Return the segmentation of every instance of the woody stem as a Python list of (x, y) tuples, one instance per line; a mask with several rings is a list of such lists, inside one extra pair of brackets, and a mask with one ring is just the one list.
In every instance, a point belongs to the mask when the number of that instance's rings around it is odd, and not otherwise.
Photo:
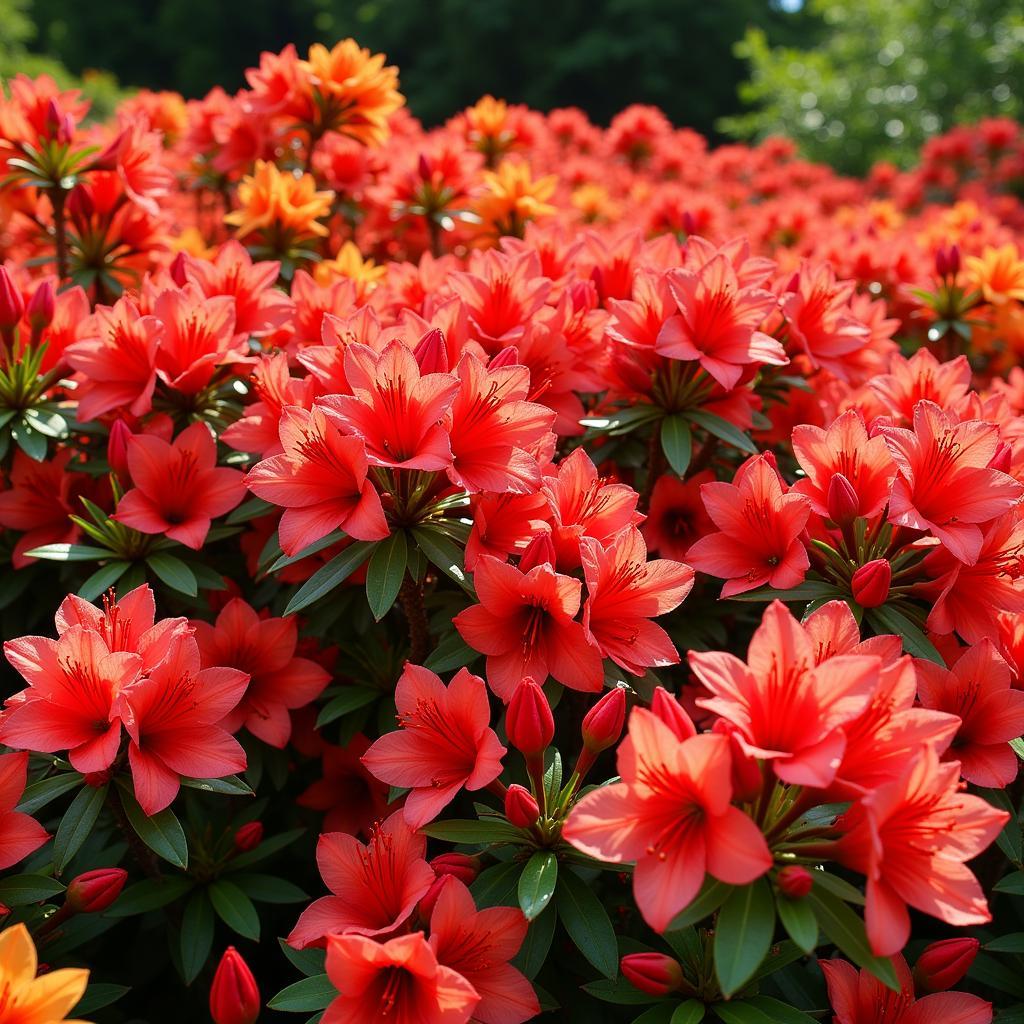
[(648, 444), (647, 473), (643, 489), (638, 504), (640, 510), (646, 512), (648, 508), (655, 484), (665, 468), (665, 459), (661, 444), (661, 424), (657, 423), (653, 431)]
[(64, 210), (66, 195), (65, 191), (59, 184), (49, 190), (53, 213), (55, 233), (56, 265), (58, 277), (58, 288), (68, 276), (68, 261), (65, 214)]
[(428, 622), (423, 602), (422, 586), (407, 575), (399, 591), (399, 601), (408, 623), (410, 647), (410, 662), (420, 665), (430, 651), (430, 639)]

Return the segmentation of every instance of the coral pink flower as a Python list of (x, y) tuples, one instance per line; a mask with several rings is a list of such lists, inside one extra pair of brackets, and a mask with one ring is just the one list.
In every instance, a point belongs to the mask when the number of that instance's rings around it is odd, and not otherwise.
[(699, 360), (701, 367), (726, 390), (734, 388), (743, 376), (745, 366), (752, 364), (784, 365), (789, 362), (781, 343), (757, 329), (777, 305), (776, 296), (760, 288), (741, 287), (734, 268), (727, 256), (718, 253), (698, 270), (679, 268), (668, 271), (669, 286), (678, 306), (679, 314), (668, 318), (657, 336), (656, 349), (661, 356), (681, 360)]
[(283, 454), (266, 459), (253, 467), (246, 478), (246, 484), (255, 495), (285, 508), (279, 528), (279, 539), (284, 553), (292, 556), (339, 527), (358, 540), (372, 541), (384, 539), (389, 533), (378, 493), (367, 476), (368, 465), (363, 442), (359, 438), (344, 436), (318, 407), (310, 411), (288, 406), (281, 417), (280, 434)]
[(506, 751), (489, 725), (490, 715), (486, 683), (463, 667), (446, 687), (431, 670), (407, 663), (395, 690), (395, 702), (400, 729), (382, 735), (363, 756), (363, 762), (373, 775), (391, 785), (411, 789), (404, 806), (405, 821), (415, 829), (434, 819), (462, 788), (480, 790), (502, 774), (501, 759)]
[(157, 356), (157, 370), (159, 375), (171, 388), (184, 394), (195, 394), (208, 385), (217, 365), (248, 360), (247, 337), (241, 336), (241, 345), (235, 342), (234, 300), (226, 295), (207, 299), (192, 285), (189, 292), (167, 289), (158, 295), (153, 306), (153, 314), (165, 325)]
[(112, 764), (120, 744), (121, 724), (116, 704), (121, 690), (138, 679), (142, 659), (135, 653), (110, 651), (99, 634), (79, 626), (71, 626), (56, 640), (31, 635), (6, 642), (3, 649), (8, 661), (29, 685), (29, 689), (9, 699), (0, 724), (0, 743), (46, 753), (68, 750), (70, 763), (81, 773), (102, 771)]
[(981, 886), (966, 865), (993, 841), (1009, 817), (980, 798), (963, 792), (959, 785), (959, 763), (940, 763), (934, 748), (926, 746), (908, 762), (900, 777), (869, 792), (844, 815), (839, 824), (848, 830), (836, 846), (836, 859), (867, 877), (865, 924), (872, 951), (877, 957), (899, 953), (911, 936), (908, 904), (953, 926), (984, 924), (991, 919)]
[(898, 954), (892, 959), (900, 986), (900, 991), (895, 993), (866, 970), (857, 970), (852, 964), (838, 959), (818, 961), (828, 986), (829, 1001), (834, 1012), (833, 1024), (991, 1024), (993, 1017), (991, 1004), (974, 995), (957, 992), (940, 992), (915, 1000), (913, 978), (902, 955)]
[(131, 739), (128, 752), (136, 799), (146, 814), (152, 815), (169, 806), (179, 791), (179, 777), (218, 778), (244, 770), (247, 761), (241, 746), (220, 724), (242, 698), (249, 676), (230, 667), (202, 668), (198, 645), (191, 635), (177, 635), (172, 642), (167, 656), (144, 677), (121, 691), (119, 705), (120, 713)]
[(512, 554), (521, 554), (536, 536), (547, 529), (547, 519), (550, 513), (548, 502), (542, 493), (530, 495), (498, 494), (478, 496), (473, 507), (473, 526), (466, 546), (465, 561), (467, 570), (473, 572), (480, 557), (487, 554), (504, 561)]
[(603, 676), (600, 652), (586, 640), (581, 624), (573, 620), (580, 607), (581, 585), (577, 580), (555, 573), (548, 564), (537, 565), (527, 573), (489, 556), (482, 556), (477, 563), (474, 580), (480, 602), (459, 613), (452, 621), (468, 645), (487, 655), (487, 679), (493, 691), (507, 702), (523, 678), (530, 677), (542, 681), (549, 675), (572, 689), (594, 692), (601, 690)]
[(240, 670), (249, 676), (249, 683), (241, 700), (221, 724), (232, 734), (244, 726), (250, 733), (274, 747), (284, 748), (291, 734), (291, 721), (288, 711), (308, 704), (320, 694), (330, 680), (330, 674), (316, 662), (294, 655), (298, 639), (298, 628), (295, 618), (261, 617), (245, 601), (236, 598), (229, 601), (219, 613), (214, 626), (198, 620), (192, 623), (204, 667), (227, 666)]
[(368, 835), (372, 826), (388, 815), (389, 786), (378, 781), (363, 765), (362, 758), (370, 746), (370, 740), (358, 733), (345, 747), (327, 746), (322, 753), (322, 778), (311, 783), (298, 797), (296, 802), (301, 806), (325, 813), (322, 830), (326, 832), (342, 832), (353, 835)]
[(519, 908), (500, 906), (477, 910), (469, 890), (458, 878), (449, 877), (441, 889), (430, 918), (430, 943), (439, 964), (455, 971), (469, 982), (481, 997), (471, 1016), (482, 1024), (522, 1024), (540, 1013), (540, 1005), (532, 986), (522, 973), (507, 962), (519, 952), (526, 935), (528, 923)]
[(583, 624), (586, 635), (602, 654), (635, 675), (643, 675), (647, 668), (678, 663), (679, 655), (664, 629), (648, 620), (674, 610), (692, 589), (695, 572), (687, 565), (665, 559), (647, 561), (647, 550), (639, 530), (632, 527), (625, 530), (606, 547), (593, 538), (583, 537), (580, 547), (588, 594), (583, 613)]
[(1018, 758), (1008, 743), (1024, 734), (1024, 692), (1012, 689), (1010, 668), (988, 638), (964, 651), (948, 671), (933, 663), (921, 660), (916, 662), (919, 697), (923, 707), (958, 715), (962, 723), (944, 758), (959, 761), (961, 777), (979, 786), (1003, 788), (1013, 782), (1018, 773)]
[(381, 942), (358, 935), (331, 936), (327, 944), (327, 975), (341, 994), (329, 1004), (322, 1018), (323, 1024), (378, 1024), (385, 1019), (398, 1024), (467, 1024), (481, 998), (466, 979), (450, 968), (439, 965), (433, 951), (420, 931)]
[(780, 601), (770, 603), (749, 645), (747, 664), (727, 652), (690, 652), (689, 660), (692, 670), (713, 696), (697, 700), (698, 705), (719, 715), (734, 727), (738, 741), (748, 755), (771, 761), (777, 777), (792, 784), (825, 787), (834, 779), (847, 743), (841, 726), (863, 713), (878, 685), (881, 659), (868, 655), (837, 655), (817, 666), (813, 638)]
[(913, 430), (883, 426), (881, 431), (900, 470), (894, 485), (890, 502), (889, 521), (895, 524), (927, 531), (940, 540), (954, 557), (970, 566), (976, 563), (982, 550), (983, 536), (980, 525), (1011, 509), (1024, 493), (1024, 486), (1005, 473), (987, 468), (997, 449), (999, 434), (997, 425), (979, 420), (960, 421), (931, 402), (921, 401), (914, 407)]
[(971, 368), (966, 356), (961, 355), (947, 362), (941, 362), (925, 347), (921, 347), (908, 359), (898, 354), (892, 357), (888, 373), (873, 378), (867, 384), (880, 400), (894, 415), (907, 422), (912, 421), (917, 403), (925, 399), (947, 409), (953, 407), (968, 393), (971, 381)]
[(767, 872), (773, 862), (763, 835), (749, 817), (732, 805), (731, 762), (728, 737), (721, 735), (698, 735), (682, 741), (668, 725), (646, 709), (638, 708), (631, 713), (628, 738), (618, 748), (619, 783), (603, 786), (583, 797), (572, 811), (563, 829), (564, 838), (583, 853), (613, 863), (637, 862), (633, 877), (634, 898), (646, 922), (657, 931), (665, 931), (674, 917), (694, 899), (708, 872), (728, 884), (745, 885)]
[(896, 466), (883, 439), (879, 437), (870, 438), (861, 415), (853, 409), (840, 415), (826, 430), (809, 424), (795, 426), (792, 436), (793, 451), (801, 467), (807, 475), (793, 486), (792, 491), (807, 496), (815, 513), (831, 519), (829, 497), (833, 479), (839, 474), (850, 485), (857, 499), (856, 515), (869, 518), (878, 515), (886, 506), (896, 474)]
[(22, 797), (27, 779), (28, 753), (8, 753), (0, 755), (0, 869), (5, 871), (39, 848), (49, 837), (45, 829), (29, 815), (14, 809)]
[(696, 569), (726, 580), (720, 596), (729, 597), (766, 584), (780, 590), (793, 587), (802, 582), (809, 566), (807, 551), (799, 538), (811, 512), (808, 498), (792, 492), (784, 493), (777, 473), (763, 455), (751, 459), (738, 470), (732, 483), (714, 481), (701, 486), (701, 495), (709, 516), (720, 531), (698, 539), (688, 552), (685, 560)]
[(434, 882), (435, 874), (425, 859), (426, 838), (415, 833), (404, 821), (400, 810), (373, 829), (368, 845), (361, 844), (354, 836), (330, 832), (319, 837), (316, 857), (321, 876), (332, 894), (315, 900), (300, 916), (287, 941), (297, 949), (324, 945), (325, 936), (336, 934), (380, 936), (392, 933), (406, 920)]
[(325, 414), (346, 433), (354, 434), (365, 442), (368, 461), (375, 465), (407, 469), (442, 470), (451, 465), (452, 457), (448, 435), (441, 423), (460, 387), (459, 379), (448, 373), (422, 374), (413, 352), (399, 340), (393, 340), (379, 355), (366, 345), (352, 344), (345, 351), (345, 371), (353, 395), (327, 395), (319, 402)]
[(196, 550), (201, 548), (214, 518), (226, 513), (238, 505), (245, 495), (244, 475), (240, 471), (216, 466), (216, 443), (206, 423), (198, 422), (186, 428), (171, 444), (153, 435), (134, 435), (128, 443), (127, 458), (134, 487), (120, 499), (114, 519), (142, 533), (164, 535)]
[(143, 316), (132, 299), (123, 296), (113, 307), (100, 306), (82, 329), (82, 337), (65, 349), (65, 360), (83, 377), (75, 393), (78, 400), (78, 415), (83, 422), (93, 419), (113, 410), (124, 408), (134, 416), (141, 416), (149, 412), (156, 381), (156, 363), (158, 344), (163, 331), (162, 323), (154, 316)]
[(705, 469), (684, 481), (669, 473), (658, 478), (651, 496), (647, 517), (640, 528), (648, 548), (667, 558), (682, 562), (692, 544), (701, 537), (714, 531), (714, 527), (701, 499), (701, 486), (716, 479), (713, 472)]

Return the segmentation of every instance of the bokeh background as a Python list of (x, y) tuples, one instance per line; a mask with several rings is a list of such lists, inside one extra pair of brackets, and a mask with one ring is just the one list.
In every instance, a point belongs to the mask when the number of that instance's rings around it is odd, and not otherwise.
[(412, 112), (432, 126), (487, 92), (543, 110), (574, 104), (600, 124), (631, 102), (658, 104), (677, 125), (693, 127), (719, 141), (784, 133), (796, 139), (807, 156), (858, 173), (879, 159), (905, 164), (924, 139), (956, 123), (994, 116), (1021, 117), (1024, 92), (1024, 4), (1010, 0), (566, 0), (101, 0), (0, 0), (0, 77), (23, 71), (82, 81), (102, 114), (111, 108), (121, 90), (144, 87), (199, 97), (215, 85), (237, 90), (261, 51), (352, 36), (398, 65)]

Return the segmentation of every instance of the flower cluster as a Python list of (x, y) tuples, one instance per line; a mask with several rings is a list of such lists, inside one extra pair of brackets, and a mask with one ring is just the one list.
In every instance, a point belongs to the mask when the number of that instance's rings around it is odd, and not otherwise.
[(428, 131), (404, 107), (395, 67), (349, 40), (262, 56), (237, 94), (138, 93), (103, 124), (48, 78), (15, 77), (0, 104), (0, 602), (9, 667), (0, 726), (0, 962), (0, 1018), (42, 1022), (99, 1011), (156, 1022), (209, 1012), (216, 1024), (254, 1024), (264, 1009), (319, 1015), (323, 1023), (516, 1024), (538, 1018), (643, 1022), (903, 1024), (1011, 1022), (1021, 1015), (1019, 896), (1024, 890), (1020, 764), (1024, 740), (1024, 129), (995, 119), (933, 139), (910, 171), (880, 166), (858, 181), (801, 160), (786, 140), (714, 149), (649, 106), (630, 106), (602, 130), (576, 109), (539, 113), (489, 96)]

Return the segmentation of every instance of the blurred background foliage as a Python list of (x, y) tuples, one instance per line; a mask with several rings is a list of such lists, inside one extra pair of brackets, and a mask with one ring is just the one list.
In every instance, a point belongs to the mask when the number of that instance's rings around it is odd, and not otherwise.
[(123, 86), (177, 90), (192, 98), (217, 84), (237, 90), (262, 49), (279, 50), (290, 40), (302, 51), (314, 40), (329, 42), (350, 35), (398, 65), (412, 111), (431, 126), (488, 92), (541, 109), (575, 104), (601, 124), (630, 102), (658, 104), (673, 121), (718, 138), (754, 139), (780, 132), (797, 139), (808, 156), (857, 173), (879, 158), (905, 163), (926, 137), (960, 120), (999, 115), (1020, 116), (1024, 79), (1024, 5), (1000, 0), (783, 0), (435, 0), (429, 3), (412, 0), (119, 0), (0, 0), (0, 77), (18, 70), (79, 76), (103, 111), (115, 97), (111, 72)]

